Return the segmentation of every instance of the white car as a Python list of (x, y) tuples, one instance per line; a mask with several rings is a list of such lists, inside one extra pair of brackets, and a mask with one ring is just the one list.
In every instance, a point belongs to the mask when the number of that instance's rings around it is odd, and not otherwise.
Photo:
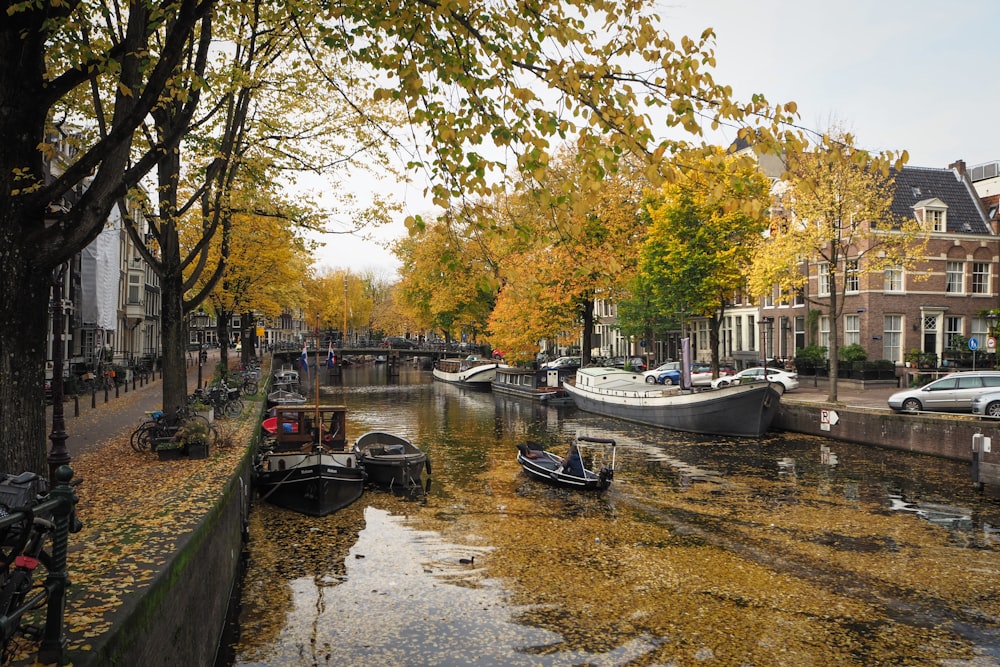
[(733, 375), (718, 378), (711, 383), (712, 389), (742, 383), (768, 381), (780, 385), (779, 394), (798, 388), (799, 384), (797, 374), (774, 368), (753, 367), (744, 370)]
[(542, 369), (552, 369), (577, 368), (582, 365), (582, 358), (578, 356), (568, 356), (566, 357), (560, 357), (541, 366)]
[[(671, 378), (675, 378), (679, 376), (681, 365), (679, 361), (665, 362), (658, 367), (642, 372), (646, 382), (651, 384), (659, 382), (660, 376), (669, 373)], [(678, 384), (673, 379), (667, 384)]]

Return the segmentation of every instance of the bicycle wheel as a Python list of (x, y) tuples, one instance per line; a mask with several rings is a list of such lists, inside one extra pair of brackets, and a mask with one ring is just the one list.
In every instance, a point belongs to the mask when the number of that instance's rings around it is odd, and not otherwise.
[(150, 429), (155, 426), (155, 421), (146, 421), (139, 425), (132, 434), (130, 440), (130, 445), (134, 451), (141, 453), (149, 450), (151, 439)]
[(234, 399), (226, 402), (224, 413), (225, 417), (230, 418), (235, 418), (240, 416), (244, 407), (243, 401), (240, 399)]
[(257, 381), (248, 378), (242, 383), (241, 388), (243, 395), (248, 396), (257, 394), (259, 389)]

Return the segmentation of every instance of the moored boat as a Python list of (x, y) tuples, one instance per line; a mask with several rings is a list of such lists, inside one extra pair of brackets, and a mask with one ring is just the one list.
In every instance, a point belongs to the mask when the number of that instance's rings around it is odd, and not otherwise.
[(497, 368), (502, 365), (494, 360), (481, 358), (473, 355), (463, 358), (448, 358), (438, 360), (433, 369), (433, 375), (435, 379), (451, 383), (488, 389), (493, 381)]
[(492, 390), (496, 393), (506, 394), (541, 401), (547, 404), (555, 405), (561, 402), (571, 402), (568, 395), (562, 387), (563, 380), (575, 374), (575, 369), (568, 368), (562, 369), (535, 369), (501, 366), (496, 369), (494, 378), (491, 383)]
[(304, 405), (307, 399), (304, 395), (286, 388), (278, 388), (268, 394), (267, 400), (268, 406), (285, 405)]
[[(526, 474), (533, 479), (563, 488), (587, 491), (603, 491), (609, 487), (614, 475), (616, 441), (612, 439), (578, 436), (576, 441), (572, 444), (566, 457), (562, 457), (550, 451), (544, 450), (536, 443), (530, 442), (518, 444), (517, 460)], [(580, 449), (581, 444), (593, 444), (611, 448), (611, 461), (609, 465), (605, 465), (597, 472), (585, 466)]]
[(596, 367), (579, 369), (574, 382), (564, 382), (564, 387), (578, 408), (590, 412), (669, 429), (711, 435), (747, 437), (759, 437), (768, 430), (778, 409), (780, 394), (768, 383), (739, 385), (708, 391), (688, 392), (646, 384), (642, 375), (614, 368)]
[(274, 407), (274, 416), (265, 421), (263, 428), (272, 435), (263, 441), (254, 466), (256, 486), (261, 499), (287, 509), (314, 516), (325, 516), (351, 504), (362, 495), (366, 478), (354, 451), (346, 450), (346, 409), (341, 406), (279, 406)]
[(425, 453), (410, 441), (400, 436), (381, 431), (371, 431), (358, 438), (354, 446), (354, 451), (370, 483), (390, 489), (420, 486), (422, 473), (425, 468), (430, 474), (430, 463)]

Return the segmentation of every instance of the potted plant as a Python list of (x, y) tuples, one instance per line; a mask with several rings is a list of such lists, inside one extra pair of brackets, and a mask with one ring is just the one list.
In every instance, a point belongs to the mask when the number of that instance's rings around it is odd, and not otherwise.
[(155, 449), (158, 459), (162, 461), (167, 460), (175, 460), (181, 458), (184, 454), (184, 444), (175, 438), (165, 439), (155, 443)]
[(194, 399), (190, 404), (191, 409), (197, 414), (205, 418), (210, 425), (214, 420), (214, 407), (206, 403), (202, 400), (201, 396), (196, 393)]
[(187, 454), (189, 458), (207, 458), (209, 446), (208, 439), (210, 427), (208, 422), (199, 418), (186, 420), (177, 433), (176, 440)]

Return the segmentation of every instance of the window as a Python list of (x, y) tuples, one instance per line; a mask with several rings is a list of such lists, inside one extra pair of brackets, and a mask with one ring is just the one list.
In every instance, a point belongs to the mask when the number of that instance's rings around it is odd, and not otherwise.
[(959, 294), (963, 293), (964, 274), (964, 262), (958, 261), (948, 261), (946, 265), (946, 293), (953, 294)]
[(851, 292), (857, 293), (859, 290), (859, 281), (858, 260), (848, 260), (845, 264), (845, 277), (846, 285), (845, 283), (846, 292), (850, 293)]
[(830, 292), (830, 273), (829, 264), (822, 263), (817, 265), (818, 285), (818, 296), (829, 296)]
[(819, 319), (819, 346), (826, 347), (828, 351), (830, 348), (830, 318), (827, 316), (821, 316)]
[(128, 304), (141, 304), (141, 291), (142, 287), (141, 283), (142, 275), (139, 273), (129, 273), (128, 278)]
[(884, 291), (899, 293), (903, 292), (903, 271), (902, 267), (897, 265), (886, 269), (884, 276)]
[(963, 328), (962, 326), (963, 322), (963, 317), (945, 317), (945, 343), (947, 348), (956, 349), (955, 340), (956, 337), (962, 336)]
[(989, 294), (990, 274), (990, 267), (988, 262), (974, 262), (972, 265), (972, 281), (971, 290), (973, 294)]
[(973, 318), (971, 321), (971, 337), (976, 338), (981, 349), (985, 350), (985, 346), (986, 340), (989, 334), (987, 324), (985, 318)]
[(856, 344), (860, 344), (860, 316), (855, 314), (856, 315), (845, 315), (845, 332), (844, 343), (845, 345)]
[(944, 211), (941, 210), (927, 209), (925, 213), (925, 220), (930, 231), (939, 232), (944, 231)]
[(902, 350), (901, 346), (902, 336), (902, 321), (903, 319), (901, 315), (885, 315), (883, 325), (883, 358), (897, 362), (902, 362)]
[(795, 350), (797, 351), (802, 349), (806, 346), (805, 327), (805, 317), (801, 316), (797, 316), (794, 320), (794, 325), (795, 329), (794, 333), (795, 343)]

